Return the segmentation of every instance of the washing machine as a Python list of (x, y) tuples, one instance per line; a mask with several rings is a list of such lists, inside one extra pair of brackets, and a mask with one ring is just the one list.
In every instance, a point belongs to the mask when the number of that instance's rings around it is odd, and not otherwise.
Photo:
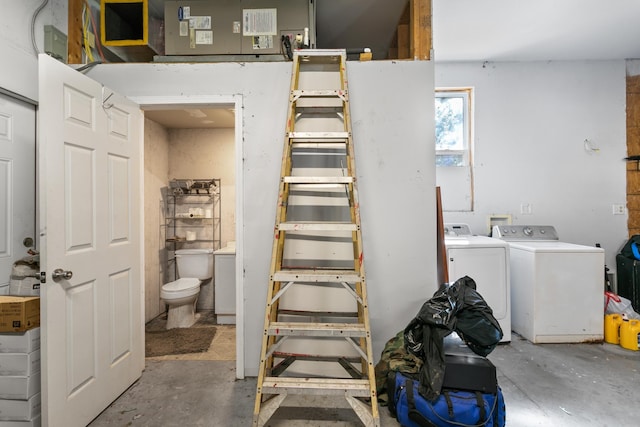
[(534, 343), (574, 343), (603, 341), (603, 332), (604, 250), (600, 248), (561, 242), (554, 226), (523, 225), (500, 225), (493, 228), (492, 236), (508, 242), (510, 251), (512, 330)]
[(472, 235), (469, 225), (463, 224), (444, 224), (446, 249), (449, 281), (452, 283), (463, 276), (469, 276), (476, 282), (477, 290), (491, 308), (494, 316), (499, 323), (503, 333), (502, 342), (511, 342), (511, 314), (509, 260), (509, 244), (502, 240), (483, 236)]

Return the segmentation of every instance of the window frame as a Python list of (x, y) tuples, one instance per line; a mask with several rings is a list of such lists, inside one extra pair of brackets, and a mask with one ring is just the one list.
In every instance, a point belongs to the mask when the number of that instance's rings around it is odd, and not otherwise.
[[(465, 88), (435, 88), (434, 98), (463, 98), (463, 150), (440, 149), (436, 146), (436, 167), (471, 167), (472, 163), (471, 148), (471, 142), (472, 116), (471, 112), (472, 88), (469, 87)], [(462, 155), (462, 163), (455, 165), (438, 165), (437, 158), (440, 155)]]
[[(472, 87), (442, 87), (434, 89), (434, 98), (455, 97), (460, 97), (464, 99), (463, 114), (463, 136), (464, 138), (462, 150), (439, 149), (435, 145), (435, 156), (436, 176), (440, 175), (440, 181), (445, 180), (444, 185), (452, 178), (461, 174), (467, 176), (468, 186), (466, 190), (468, 193), (464, 195), (468, 203), (465, 207), (459, 207), (447, 208), (446, 198), (443, 197), (443, 210), (453, 212), (474, 212), (474, 194), (473, 153), (474, 146), (473, 141), (474, 130), (473, 115), (474, 110), (473, 105), (474, 95)], [(437, 158), (444, 155), (462, 155), (462, 163), (454, 165), (438, 165)], [(433, 120), (437, 120), (435, 116)]]

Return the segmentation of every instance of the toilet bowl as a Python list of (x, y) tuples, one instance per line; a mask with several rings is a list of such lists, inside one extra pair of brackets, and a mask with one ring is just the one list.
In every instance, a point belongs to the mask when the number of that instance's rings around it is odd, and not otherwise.
[(161, 287), (160, 297), (168, 306), (166, 329), (191, 327), (196, 321), (197, 317), (195, 310), (201, 284), (213, 276), (213, 249), (184, 249), (175, 251), (177, 271), (179, 279), (165, 284)]
[(200, 290), (201, 281), (196, 278), (181, 278), (177, 280), (163, 285), (160, 294), (161, 299), (163, 299), (168, 306), (167, 322), (166, 329), (181, 328), (191, 327), (196, 322), (195, 307)]

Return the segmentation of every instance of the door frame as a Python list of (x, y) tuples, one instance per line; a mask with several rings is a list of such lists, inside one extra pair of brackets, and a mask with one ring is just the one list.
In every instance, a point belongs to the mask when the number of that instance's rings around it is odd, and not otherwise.
[(235, 109), (235, 125), (234, 129), (235, 151), (235, 189), (236, 193), (235, 212), (235, 220), (236, 260), (235, 264), (236, 282), (236, 379), (244, 379), (244, 312), (243, 307), (244, 291), (243, 234), (243, 159), (242, 114), (243, 108), (242, 95), (164, 96), (128, 96), (132, 101), (137, 103), (142, 110), (202, 108), (233, 104)]

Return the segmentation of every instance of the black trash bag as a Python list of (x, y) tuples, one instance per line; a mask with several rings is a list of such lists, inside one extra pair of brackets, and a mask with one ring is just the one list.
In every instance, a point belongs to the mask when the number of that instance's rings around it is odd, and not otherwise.
[(444, 284), (434, 293), (433, 297), (424, 303), (416, 317), (409, 323), (404, 332), (406, 350), (425, 361), (420, 373), (420, 393), (427, 399), (432, 401), (438, 398), (443, 384), (445, 367), (443, 344), (443, 339), (455, 330), (471, 350), (480, 355), (485, 356), (493, 350), (503, 336), (502, 331), (490, 308), (476, 289), (475, 281), (466, 275), (452, 284)]
[(465, 281), (465, 287), (462, 288), (463, 296), (463, 307), (457, 314), (457, 318), (455, 330), (460, 337), (473, 352), (481, 356), (486, 356), (492, 352), (503, 337), (503, 332), (498, 322), (493, 315), (493, 312), (481, 295), (476, 290), (476, 285), (472, 278), (466, 276), (459, 280)]
[(413, 354), (423, 360), (423, 364), (418, 376), (419, 384), (420, 382), (419, 392), (426, 398), (430, 400), (436, 400), (440, 393), (444, 379), (445, 365), (445, 361), (443, 345), (443, 339), (453, 331), (444, 325), (437, 326), (432, 324), (424, 324), (418, 318), (414, 318), (405, 329), (405, 346), (408, 352)]

